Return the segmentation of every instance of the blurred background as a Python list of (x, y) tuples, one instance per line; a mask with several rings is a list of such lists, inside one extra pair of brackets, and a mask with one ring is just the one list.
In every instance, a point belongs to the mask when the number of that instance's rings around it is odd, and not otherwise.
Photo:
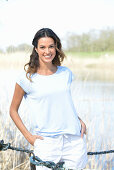
[[(114, 124), (113, 126), (114, 118), (114, 24), (113, 20), (114, 12), (114, 0), (54, 0), (0, 0), (0, 140), (3, 139), (6, 143), (10, 142), (12, 145), (31, 149), (31, 147), (17, 129), (9, 116), (9, 108), (12, 98), (16, 80), (21, 71), (23, 71), (24, 66), (29, 60), (32, 49), (32, 40), (36, 32), (43, 27), (51, 28), (60, 38), (63, 46), (63, 49), (67, 57), (64, 61), (63, 64), (71, 69), (74, 74), (75, 78), (72, 84), (72, 95), (78, 114), (87, 125), (87, 136), (86, 134), (88, 152), (93, 151), (111, 150), (114, 149), (114, 136), (113, 132)], [(25, 170), (29, 170), (29, 158), (26, 154), (13, 151), (0, 152), (0, 170), (17, 170), (21, 169)], [(104, 170), (114, 170), (114, 154), (106, 154), (108, 155), (88, 156), (88, 163), (85, 169)], [(30, 127), (27, 118), (26, 107), (23, 99), (23, 101), (18, 112), (29, 130)]]

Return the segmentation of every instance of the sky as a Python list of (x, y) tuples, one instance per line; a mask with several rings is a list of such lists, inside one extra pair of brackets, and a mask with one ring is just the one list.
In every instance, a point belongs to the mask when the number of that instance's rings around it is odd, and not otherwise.
[(23, 43), (26, 43), (31, 45), (32, 40), (36, 32), (40, 29), (44, 27), (46, 27), (50, 28), (64, 41), (68, 34), (69, 33), (81, 34), (84, 33), (88, 32), (91, 30), (99, 30), (108, 28), (114, 28), (114, 24), (113, 20), (114, 14), (114, 0), (0, 0), (0, 49), (4, 49), (10, 45), (12, 45), (16, 46)]

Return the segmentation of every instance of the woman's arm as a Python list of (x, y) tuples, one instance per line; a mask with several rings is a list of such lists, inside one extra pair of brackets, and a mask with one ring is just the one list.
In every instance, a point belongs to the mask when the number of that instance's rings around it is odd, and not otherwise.
[(21, 103), (23, 97), (25, 93), (23, 89), (17, 84), (16, 84), (14, 93), (10, 108), (10, 115), (12, 119), (16, 125), (17, 127), (21, 132), (30, 144), (34, 145), (34, 143), (36, 139), (36, 138), (43, 139), (41, 136), (33, 135), (29, 132), (23, 123), (18, 113), (18, 110)]
[(81, 117), (78, 117), (80, 121), (81, 125), (81, 136), (83, 139), (84, 132), (86, 135), (86, 126), (84, 122), (79, 118)]

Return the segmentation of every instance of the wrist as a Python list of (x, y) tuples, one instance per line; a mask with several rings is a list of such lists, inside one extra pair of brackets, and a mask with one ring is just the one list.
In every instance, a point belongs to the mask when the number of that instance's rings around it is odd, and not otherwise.
[(26, 141), (30, 141), (32, 137), (32, 134), (29, 132), (28, 132), (23, 136), (28, 140)]

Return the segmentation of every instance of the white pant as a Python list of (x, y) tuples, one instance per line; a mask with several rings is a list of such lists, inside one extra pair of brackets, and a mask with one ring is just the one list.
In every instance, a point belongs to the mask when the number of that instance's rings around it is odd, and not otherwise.
[[(79, 170), (85, 168), (88, 159), (87, 158), (87, 152), (85, 136), (82, 138), (78, 136), (67, 134), (69, 135), (60, 135), (56, 137), (44, 137), (44, 140), (36, 139), (35, 143), (34, 144), (34, 151), (35, 155), (42, 159), (44, 161), (52, 161), (55, 163), (61, 162), (61, 161), (65, 163), (64, 165), (65, 169), (74, 169)], [(44, 170), (48, 170), (51, 169), (44, 166), (36, 166), (36, 170), (40, 170), (40, 169)]]

